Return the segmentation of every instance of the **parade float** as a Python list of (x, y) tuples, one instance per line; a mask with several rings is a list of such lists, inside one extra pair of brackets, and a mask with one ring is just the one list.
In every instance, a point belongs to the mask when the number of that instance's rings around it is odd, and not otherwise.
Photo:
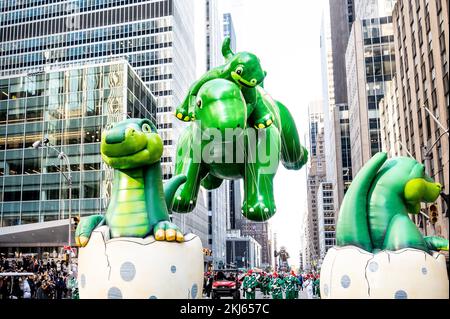
[(163, 143), (153, 123), (147, 119), (128, 119), (114, 125), (111, 129), (104, 131), (101, 142), (101, 155), (106, 164), (114, 169), (114, 179), (110, 201), (105, 215), (95, 215), (82, 218), (76, 230), (76, 241), (80, 248), (78, 263), (78, 276), (80, 299), (119, 299), (123, 298), (142, 299), (161, 299), (166, 298), (189, 299), (201, 298), (203, 279), (203, 261), (202, 244), (199, 238), (192, 234), (183, 234), (179, 227), (170, 221), (167, 203), (171, 202), (177, 188), (187, 179), (181, 174), (163, 185), (160, 161), (163, 151)]
[(281, 103), (272, 99), (270, 95), (263, 89), (263, 83), (266, 73), (261, 67), (259, 58), (252, 53), (242, 52), (234, 54), (230, 48), (230, 40), (227, 36), (221, 49), (227, 63), (209, 71), (193, 84), (184, 101), (177, 109), (175, 114), (178, 119), (191, 123), (180, 136), (177, 146), (177, 157), (175, 167), (175, 174), (186, 175), (187, 181), (177, 189), (172, 205), (173, 212), (184, 213), (190, 212), (195, 208), (200, 187), (210, 190), (218, 188), (224, 180), (243, 179), (244, 189), (244, 200), (242, 206), (242, 214), (247, 218), (254, 221), (265, 221), (276, 213), (273, 191), (273, 180), (280, 161), (288, 169), (298, 170), (307, 162), (308, 152), (300, 143), (295, 122), (287, 108)]
[(380, 152), (367, 162), (352, 182), (344, 198), (338, 218), (336, 233), (336, 246), (328, 251), (322, 264), (320, 276), (320, 287), (322, 298), (350, 299), (355, 298), (399, 299), (428, 298), (449, 298), (449, 284), (445, 256), (438, 251), (448, 250), (448, 240), (433, 236), (424, 237), (407, 214), (419, 214), (422, 202), (431, 203), (437, 199), (441, 191), (441, 186), (425, 174), (425, 167), (412, 158), (402, 157), (387, 159), (386, 153)]
[[(76, 243), (80, 246), (78, 279), (81, 298), (202, 298), (203, 264), (202, 244), (199, 238), (192, 234), (183, 234), (181, 229), (170, 221), (169, 212), (188, 213), (195, 208), (200, 185), (209, 190), (218, 188), (224, 179), (244, 179), (244, 202), (242, 206), (242, 214), (251, 220), (262, 221), (269, 219), (276, 211), (273, 194), (273, 178), (281, 161), (286, 168), (298, 170), (307, 162), (308, 153), (300, 143), (294, 120), (286, 107), (269, 96), (262, 87), (266, 72), (262, 70), (259, 59), (253, 54), (246, 52), (234, 54), (230, 49), (230, 39), (226, 38), (221, 49), (227, 63), (206, 73), (190, 88), (186, 98), (176, 110), (175, 117), (186, 122), (193, 121), (178, 140), (175, 176), (163, 186), (160, 159), (163, 153), (163, 143), (151, 121), (147, 119), (128, 119), (114, 125), (102, 133), (101, 154), (104, 162), (114, 170), (114, 179), (110, 201), (105, 215), (95, 215), (82, 218), (76, 230)], [(235, 131), (231, 137), (227, 134), (230, 129)]]

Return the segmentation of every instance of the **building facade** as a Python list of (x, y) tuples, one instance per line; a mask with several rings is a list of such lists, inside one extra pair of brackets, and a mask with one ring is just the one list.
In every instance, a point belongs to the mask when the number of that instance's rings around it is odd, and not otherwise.
[(318, 204), (317, 197), (320, 184), (326, 181), (325, 147), (324, 132), (324, 118), (322, 110), (323, 101), (317, 101), (310, 104), (308, 109), (309, 127), (308, 142), (310, 158), (307, 173), (307, 198), (308, 208), (304, 218), (303, 227), (305, 230), (304, 236), (303, 255), (305, 260), (304, 265), (305, 269), (313, 269), (317, 264), (320, 258), (319, 233)]
[[(393, 13), (394, 37), (396, 55), (397, 71), (395, 79), (394, 91), (391, 98), (396, 102), (398, 111), (394, 120), (400, 141), (398, 151), (405, 156), (411, 156), (425, 165), (427, 174), (444, 186), (444, 192), (449, 193), (449, 140), (448, 136), (449, 120), (449, 20), (449, 2), (444, 0), (424, 1), (407, 1), (399, 0), (395, 6)], [(436, 235), (448, 238), (448, 217), (444, 213), (447, 208), (444, 200), (441, 196), (436, 202), (439, 213), (438, 221), (435, 225), (431, 225), (427, 222), (423, 223), (416, 216), (416, 221), (421, 224), (423, 232), (428, 235)], [(388, 131), (392, 131), (393, 124), (388, 123), (389, 127)], [(428, 213), (427, 206), (423, 206), (424, 211)], [(442, 128), (435, 119), (441, 123)]]
[[(400, 119), (398, 101), (396, 83), (396, 78), (395, 78), (387, 84), (385, 97), (380, 102), (379, 108), (380, 112), (381, 135), (383, 147), (383, 151), (387, 153), (389, 158), (403, 155), (401, 151), (402, 143), (400, 133)], [(408, 151), (404, 154), (409, 157)]]
[(320, 256), (318, 264), (320, 265), (325, 257), (328, 250), (336, 244), (336, 230), (335, 209), (334, 205), (333, 184), (328, 182), (324, 182), (319, 185), (317, 196), (318, 225), (319, 237), (319, 244)]
[(253, 238), (258, 242), (261, 247), (261, 267), (268, 267), (272, 264), (273, 252), (270, 224), (267, 222), (254, 222), (241, 218), (238, 223), (238, 228), (243, 236), (249, 236)]
[[(0, 78), (0, 226), (4, 227), (51, 221), (68, 218), (68, 209), (71, 204), (73, 217), (104, 213), (111, 189), (112, 171), (102, 161), (100, 153), (101, 134), (104, 128), (129, 116), (140, 118), (146, 117), (156, 123), (157, 100), (127, 62), (123, 61), (83, 66), (78, 66), (35, 74), (23, 74)], [(59, 152), (64, 152), (69, 158), (72, 181), (71, 201), (67, 181), (61, 171), (67, 173), (68, 169), (58, 158), (58, 152), (47, 148), (33, 149), (33, 143), (47, 137), (49, 141)]]
[(324, 118), (325, 145), (327, 180), (333, 184), (336, 219), (345, 193), (352, 179), (351, 151), (349, 137), (349, 126), (345, 53), (354, 17), (354, 11), (353, 0), (331, 0), (326, 3), (322, 17), (321, 38), (322, 82), (322, 94), (324, 98), (323, 112)]
[[(190, 85), (195, 79), (194, 8), (194, 0), (141, 0), (83, 1), (69, 2), (42, 0), (28, 0), (24, 1), (0, 1), (0, 76), (8, 76), (20, 74), (24, 72), (48, 72), (53, 69), (89, 63), (101, 63), (125, 58), (156, 97), (157, 105), (156, 121), (159, 133), (164, 140), (164, 152), (162, 160), (163, 177), (167, 179), (172, 177), (176, 141), (184, 125), (173, 116), (174, 109), (183, 99)], [(173, 214), (173, 220), (185, 231), (192, 231), (199, 235), (205, 246), (208, 240), (208, 210), (200, 203), (193, 213), (185, 215)]]
[(348, 103), (350, 123), (351, 156), (353, 175), (356, 175), (361, 168), (373, 155), (382, 150), (382, 145), (380, 125), (379, 103), (384, 96), (386, 89), (386, 84), (391, 81), (395, 71), (395, 53), (392, 20), (392, 8), (395, 1), (386, 0), (382, 1), (374, 0), (366, 1), (356, 0), (355, 5), (356, 19), (353, 24), (346, 51), (346, 65), (347, 81)]
[(226, 260), (227, 265), (232, 265), (236, 268), (243, 268), (247, 269), (254, 268), (261, 268), (261, 246), (253, 237), (249, 236), (241, 236), (235, 237), (229, 233), (226, 240), (226, 249), (227, 253)]

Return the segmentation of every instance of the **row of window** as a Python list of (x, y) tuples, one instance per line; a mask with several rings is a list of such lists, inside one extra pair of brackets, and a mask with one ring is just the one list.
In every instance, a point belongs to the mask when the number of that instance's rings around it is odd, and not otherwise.
[(98, 28), (113, 25), (125, 23), (130, 23), (134, 21), (146, 20), (150, 17), (155, 18), (170, 16), (172, 12), (167, 4), (170, 0), (163, 0), (163, 1), (148, 3), (130, 7), (122, 7), (101, 11), (95, 11), (67, 17), (58, 17), (54, 19), (43, 20), (22, 24), (20, 28), (15, 25), (3, 27), (1, 30), (4, 41), (8, 41), (25, 39), (66, 32), (82, 29)]

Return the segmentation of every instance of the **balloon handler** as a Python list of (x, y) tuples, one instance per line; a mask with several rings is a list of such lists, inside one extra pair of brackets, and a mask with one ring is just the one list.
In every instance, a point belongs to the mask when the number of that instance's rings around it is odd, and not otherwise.
[(245, 294), (245, 298), (248, 299), (255, 299), (256, 289), (258, 285), (258, 281), (255, 275), (251, 269), (249, 269), (244, 279), (243, 284), (243, 290)]
[(270, 297), (269, 294), (269, 286), (271, 279), (267, 273), (266, 272), (262, 272), (261, 276), (259, 278), (259, 285), (264, 298)]
[(444, 254), (439, 253), (440, 249), (448, 251), (449, 240), (435, 236), (423, 236), (410, 216), (419, 214), (422, 208), (421, 203), (432, 203), (438, 200), (443, 187), (426, 174), (424, 165), (409, 157), (399, 157), (388, 159), (386, 153), (379, 151), (361, 169), (353, 180), (344, 197), (336, 227), (336, 246), (329, 249), (321, 266), (320, 281), (320, 294), (322, 298), (449, 298), (449, 285)]
[[(201, 295), (203, 267), (200, 238), (191, 234), (185, 235), (179, 227), (170, 221), (169, 212), (170, 204), (178, 187), (186, 181), (184, 174), (176, 176), (163, 185), (160, 160), (163, 153), (163, 143), (153, 123), (147, 119), (128, 119), (114, 124), (108, 129), (102, 132), (101, 147), (101, 155), (104, 162), (114, 170), (114, 177), (109, 204), (105, 215), (94, 215), (82, 218), (76, 230), (75, 237), (76, 243), (80, 246), (79, 267), (80, 298), (195, 298)], [(183, 283), (178, 279), (183, 277), (190, 280)], [(155, 257), (158, 261), (159, 267), (153, 266)]]
[(277, 272), (273, 272), (272, 279), (269, 285), (269, 291), (270, 289), (272, 295), (272, 299), (283, 299), (283, 291), (285, 288), (285, 281), (281, 278), (279, 276)]
[(285, 285), (286, 299), (298, 299), (299, 288), (300, 282), (299, 280), (296, 276), (294, 270), (293, 272), (293, 269), (289, 275), (285, 277), (284, 282), (285, 280)]

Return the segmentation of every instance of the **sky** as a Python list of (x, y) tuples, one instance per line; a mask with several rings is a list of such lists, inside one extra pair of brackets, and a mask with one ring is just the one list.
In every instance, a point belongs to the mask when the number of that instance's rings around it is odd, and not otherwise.
[[(287, 106), (293, 115), (303, 144), (308, 125), (307, 118), (307, 108), (309, 103), (321, 98), (320, 30), (323, 2), (325, 0), (311, 1), (281, 0), (219, 0), (220, 9), (221, 13), (228, 12), (232, 14), (237, 40), (237, 51), (248, 51), (256, 54), (260, 59), (263, 67), (268, 73), (265, 82), (265, 89), (273, 98), (278, 100)], [(289, 264), (299, 267), (300, 240), (300, 227), (302, 227), (302, 218), (307, 208), (306, 181), (306, 165), (299, 171), (289, 171), (280, 165), (274, 183), (277, 212), (270, 220), (272, 230), (277, 233), (277, 247), (285, 246), (290, 255)]]

